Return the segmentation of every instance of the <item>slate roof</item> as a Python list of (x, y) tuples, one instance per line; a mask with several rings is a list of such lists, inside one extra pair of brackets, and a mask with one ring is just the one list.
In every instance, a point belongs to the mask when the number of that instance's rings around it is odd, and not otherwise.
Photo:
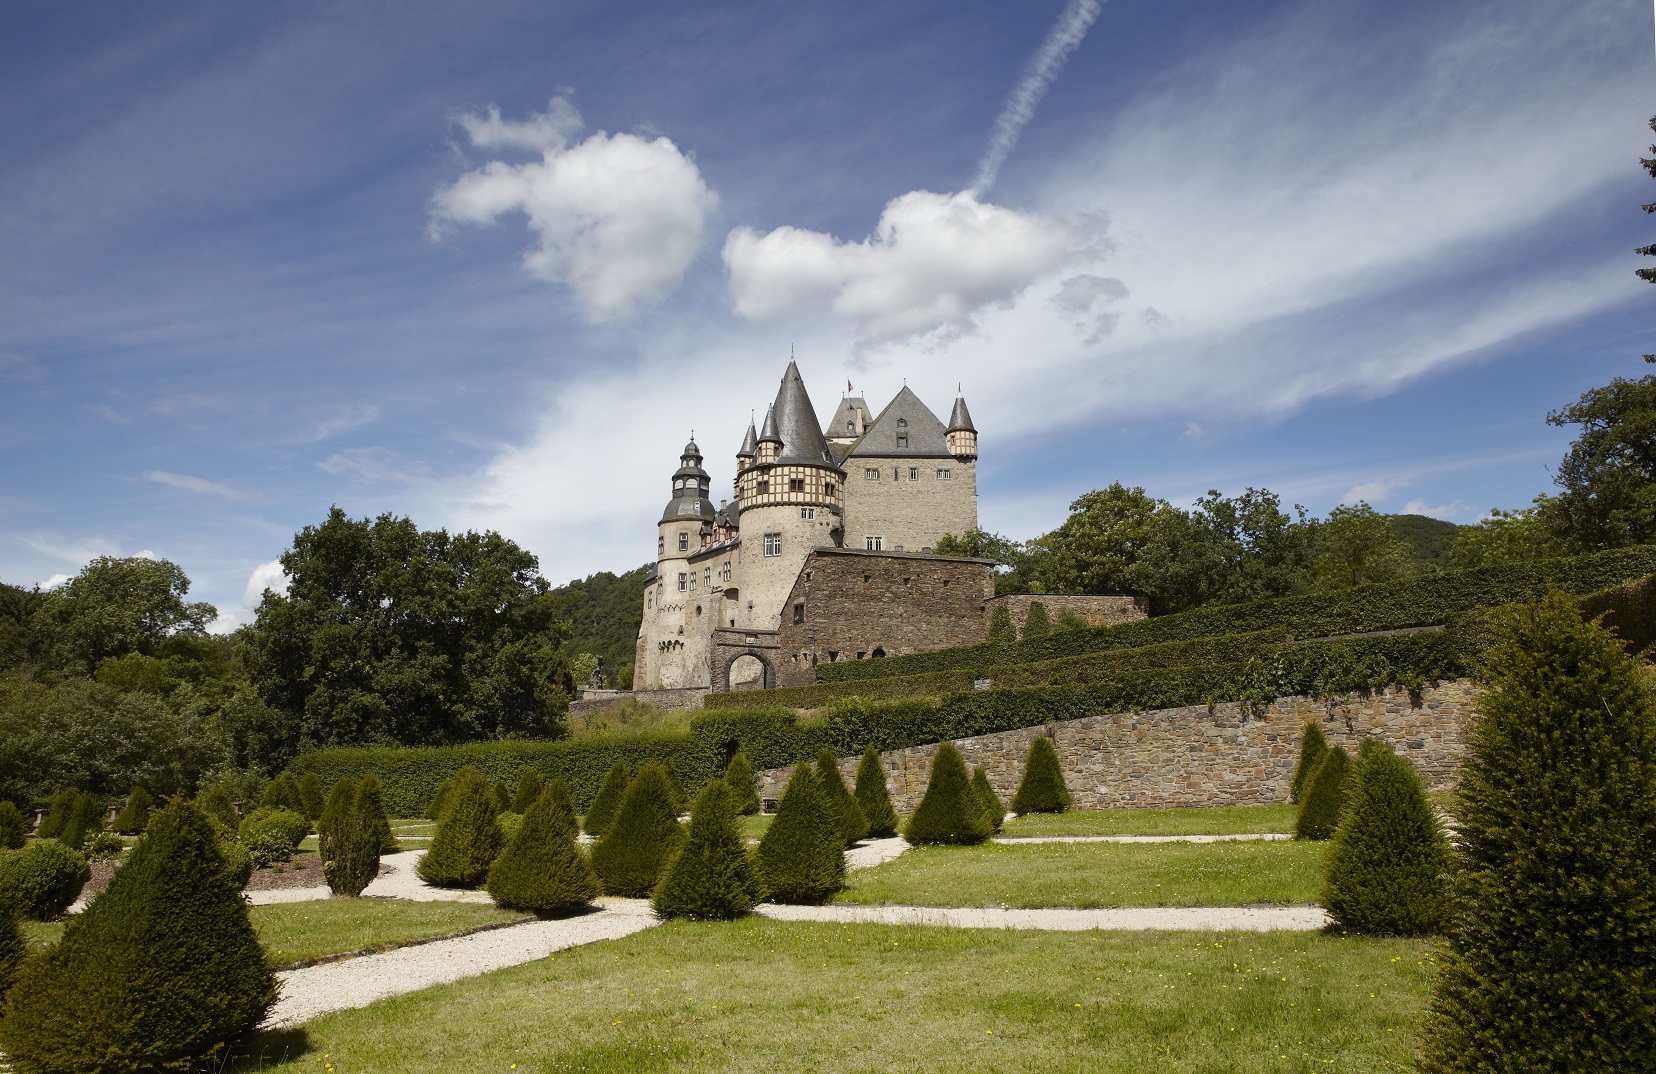
[(756, 456), (756, 448), (757, 440), (756, 431), (753, 423), (750, 419), (750, 423), (741, 447), (737, 453), (738, 457), (746, 457), (751, 458)]
[(681, 457), (681, 465), (674, 475), (675, 486), (681, 479), (688, 479), (684, 488), (675, 487), (673, 496), (663, 511), (660, 523), (684, 521), (712, 522), (715, 512), (706, 492), (711, 479), (700, 464), (702, 457), (698, 447), (693, 440), (687, 444)]
[(796, 362), (790, 361), (782, 379), (776, 399), (767, 418), (766, 432), (771, 433), (773, 420), (782, 446), (777, 463), (816, 465), (838, 468), (823, 436), (817, 415), (807, 393)]
[(824, 428), (824, 436), (831, 439), (840, 438), (855, 440), (860, 434), (857, 428), (856, 417), (858, 411), (862, 412), (864, 428), (870, 423), (870, 411), (863, 396), (847, 396), (842, 399), (833, 417)]
[[(948, 449), (945, 426), (906, 385), (885, 409), (851, 450), (849, 457), (952, 457)], [(906, 446), (898, 447), (899, 434), (906, 435)]]
[(976, 432), (969, 412), (962, 396), (957, 395), (947, 432), (962, 431)]
[(766, 442), (782, 442), (776, 419), (774, 404), (767, 412), (759, 438), (757, 442), (761, 443)]

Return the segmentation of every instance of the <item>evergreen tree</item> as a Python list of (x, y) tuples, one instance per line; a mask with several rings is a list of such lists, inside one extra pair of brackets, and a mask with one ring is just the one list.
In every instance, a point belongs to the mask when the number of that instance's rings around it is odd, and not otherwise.
[(89, 864), (84, 856), (55, 839), (34, 841), (21, 850), (0, 854), (0, 893), (4, 893), (4, 901), (29, 918), (40, 921), (50, 920), (62, 914), (75, 900), (90, 877)]
[(331, 788), (325, 806), (317, 823), (319, 856), (325, 863), (335, 857), (334, 844), (344, 820), (352, 809), (356, 794), (355, 782), (348, 777), (341, 777)]
[(927, 788), (919, 805), (909, 819), (902, 835), (911, 844), (947, 844), (970, 845), (984, 842), (992, 833), (992, 826), (983, 803), (973, 790), (970, 776), (958, 748), (946, 741), (940, 744), (931, 764)]
[[(385, 820), (379, 800), (377, 780), (370, 774), (357, 783), (348, 801), (331, 813), (330, 856), (323, 865), (324, 877), (333, 894), (356, 898), (378, 874), (383, 834), (381, 828)], [(339, 784), (349, 784), (345, 778)]]
[(544, 788), (539, 773), (531, 768), (527, 768), (520, 775), (510, 811), (520, 814), (526, 815), (529, 809), (540, 797)]
[(1446, 881), (1450, 866), (1450, 847), (1414, 767), (1378, 738), (1365, 738), (1351, 773), (1348, 802), (1324, 861), (1323, 905), (1340, 925), (1359, 932), (1398, 935), (1426, 935), (1440, 930), (1447, 907)]
[(562, 827), (566, 829), (571, 840), (576, 840), (580, 833), (579, 824), (572, 798), (567, 783), (562, 776), (554, 778), (542, 792), (542, 797), (546, 798), (555, 818)]
[(1326, 736), (1317, 721), (1308, 721), (1302, 730), (1300, 750), (1290, 785), (1290, 802), (1299, 803), (1307, 781), (1323, 758), (1329, 748)]
[(781, 903), (820, 904), (845, 886), (845, 861), (838, 821), (808, 763), (801, 761), (795, 768), (779, 804), (775, 818), (762, 837), (755, 856), (755, 865), (761, 887), (768, 898)]
[(290, 773), (285, 772), (267, 786), (258, 807), (264, 809), (285, 809), (303, 816), (305, 812), (303, 800), (298, 783)]
[(618, 760), (607, 774), (598, 794), (586, 813), (583, 826), (586, 834), (596, 839), (602, 837), (612, 822), (624, 796), (629, 782), (626, 765)]
[(363, 776), (356, 791), (357, 808), (364, 813), (365, 821), (373, 831), (379, 854), (394, 853), (400, 849), (391, 828), (384, 804), (381, 784), (374, 773), (370, 772)]
[(563, 781), (559, 779), (529, 806), (517, 831), (489, 873), (486, 888), (498, 906), (547, 914), (566, 912), (590, 902), (599, 894), (599, 881), (590, 863), (574, 841), (572, 809), (565, 818), (554, 788)]
[(731, 920), (749, 912), (760, 898), (759, 887), (737, 818), (734, 796), (725, 782), (716, 780), (706, 785), (693, 807), (688, 836), (683, 850), (675, 857), (652, 895), (652, 906), (659, 917)]
[(5, 998), (29, 952), (28, 945), (22, 931), (18, 913), (8, 904), (0, 902), (0, 1010), (4, 1009)]
[(6, 1016), (0, 1020), (0, 1046), (14, 1069), (26, 1074), (51, 1071), (133, 1072), (159, 1070), (182, 1072), (222, 1066), (233, 1044), (255, 1030), (276, 998), (276, 982), (250, 920), (248, 907), (228, 879), (212, 825), (195, 806), (177, 799), (158, 812), (105, 891), (67, 925), (58, 944), (24, 964), (7, 999)]
[(887, 785), (886, 776), (877, 751), (871, 746), (867, 746), (862, 756), (855, 783), (854, 796), (861, 807), (869, 825), (869, 836), (876, 838), (888, 838), (896, 834), (898, 819), (891, 802)]
[(0, 800), (0, 850), (19, 849), (25, 845), (29, 831), (29, 823), (20, 810), (10, 800)]
[(1555, 592), (1536, 603), (1493, 614), (1494, 641), (1479, 672), (1486, 683), (1468, 731), (1457, 796), (1456, 878), (1440, 968), (1422, 1028), (1423, 1066), (1427, 1071), (1648, 1071), (1656, 1054), (1656, 706), (1644, 671), (1603, 626), (1583, 621), (1567, 595)]
[(103, 830), (105, 813), (102, 803), (96, 796), (82, 792), (77, 795), (69, 820), (57, 837), (63, 844), (78, 851), (83, 847), (86, 838)]
[(761, 803), (754, 774), (744, 753), (738, 751), (730, 760), (723, 780), (731, 791), (739, 815), (753, 815), (760, 812)]
[(1348, 778), (1351, 766), (1349, 755), (1343, 747), (1331, 745), (1322, 760), (1307, 781), (1297, 813), (1295, 835), (1296, 839), (1313, 840), (1326, 840), (1331, 838), (1339, 824), (1346, 800)]
[(683, 842), (684, 832), (679, 824), (666, 771), (660, 764), (647, 763), (627, 788), (611, 825), (593, 848), (592, 864), (607, 894), (625, 897), (647, 897), (652, 893), (666, 866)]
[(35, 834), (40, 839), (57, 838), (67, 826), (79, 798), (79, 791), (73, 788), (68, 788), (59, 792), (52, 800), (45, 816)]
[(1027, 611), (1022, 635), (1025, 640), (1041, 637), (1051, 632), (1051, 627), (1047, 612), (1043, 603), (1039, 601), (1031, 601)]
[(1026, 758), (1024, 772), (1018, 788), (1010, 805), (1010, 810), (1018, 814), (1039, 813), (1059, 813), (1068, 807), (1072, 799), (1063, 775), (1059, 759), (1051, 739), (1044, 735), (1037, 735), (1032, 739)]
[(502, 780), (497, 780), (492, 786), (492, 797), (497, 815), (510, 811), (513, 798), (513, 793), (510, 787)]
[(315, 772), (307, 772), (298, 782), (298, 789), (303, 815), (314, 824), (319, 820), (325, 805), (325, 800), (320, 779)]
[(196, 804), (208, 818), (232, 834), (238, 831), (240, 820), (235, 811), (234, 804), (227, 790), (221, 786), (215, 786), (198, 795)]
[(1009, 644), (1017, 640), (1017, 631), (1009, 610), (1005, 604), (997, 604), (993, 610), (988, 630), (987, 641), (993, 644)]
[(847, 847), (866, 836), (869, 830), (869, 824), (859, 804), (847, 788), (837, 766), (837, 760), (831, 749), (823, 748), (818, 755), (816, 772), (824, 794), (837, 819), (842, 842)]
[(484, 880), (490, 867), (502, 849), (504, 838), (499, 822), (493, 789), (477, 769), (467, 764), (456, 776), (450, 803), (437, 823), (430, 848), (416, 866), (416, 874), (428, 883), (440, 887), (475, 888)]
[(134, 786), (125, 805), (113, 824), (113, 830), (124, 835), (140, 835), (147, 824), (154, 803), (147, 791), (141, 786)]
[(456, 784), (455, 777), (451, 777), (439, 785), (427, 807), (426, 814), (427, 819), (440, 820), (443, 813), (446, 809)]
[(1003, 825), (1006, 809), (991, 785), (985, 767), (979, 766), (974, 769), (972, 779), (973, 790), (978, 799), (982, 803), (994, 831), (999, 832)]

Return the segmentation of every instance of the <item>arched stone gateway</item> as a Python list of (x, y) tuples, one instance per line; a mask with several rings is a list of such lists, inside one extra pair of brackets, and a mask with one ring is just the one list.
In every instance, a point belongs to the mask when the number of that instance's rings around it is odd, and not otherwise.
[(726, 666), (725, 678), (731, 690), (752, 689), (769, 689), (775, 685), (775, 674), (774, 669), (766, 658), (757, 652), (744, 652), (734, 655)]
[[(713, 692), (726, 692), (733, 688), (733, 669), (736, 688), (774, 688), (777, 684), (776, 658), (778, 653), (778, 631), (714, 630), (709, 651), (709, 669)], [(758, 674), (743, 676), (739, 661), (748, 666), (758, 665)]]

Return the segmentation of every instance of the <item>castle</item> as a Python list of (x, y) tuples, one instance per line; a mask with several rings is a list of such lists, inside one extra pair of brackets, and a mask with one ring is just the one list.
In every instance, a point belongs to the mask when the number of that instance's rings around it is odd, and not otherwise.
[[(977, 433), (963, 398), (957, 398), (947, 426), (907, 386), (875, 417), (862, 397), (846, 396), (826, 426), (820, 424), (796, 363), (790, 362), (759, 430), (750, 425), (736, 457), (735, 499), (714, 507), (702, 453), (693, 440), (685, 446), (658, 529), (656, 568), (645, 590), (634, 672), (636, 689), (792, 684), (812, 681), (817, 661), (874, 657), (981, 640), (986, 628), (984, 601), (993, 596), (993, 566), (989, 561), (934, 555), (931, 549), (945, 533), (961, 535), (977, 526)], [(862, 577), (869, 617), (829, 611), (831, 605), (846, 603), (831, 584), (842, 577)], [(883, 593), (888, 577), (905, 591)]]

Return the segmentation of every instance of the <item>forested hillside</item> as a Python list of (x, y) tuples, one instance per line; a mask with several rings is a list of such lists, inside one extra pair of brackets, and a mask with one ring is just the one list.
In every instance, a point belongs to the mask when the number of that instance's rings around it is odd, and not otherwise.
[[(636, 641), (641, 622), (643, 589), (651, 567), (646, 565), (618, 576), (610, 572), (600, 572), (551, 590), (549, 594), (555, 616), (569, 624), (571, 631), (567, 646), (571, 653), (601, 657), (607, 685), (630, 688)], [(585, 683), (584, 676), (577, 675), (577, 688)]]

